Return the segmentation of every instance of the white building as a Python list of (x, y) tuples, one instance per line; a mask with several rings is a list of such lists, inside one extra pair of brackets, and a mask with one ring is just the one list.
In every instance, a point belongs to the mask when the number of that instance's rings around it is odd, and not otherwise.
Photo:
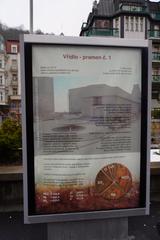
[(0, 105), (6, 105), (7, 101), (6, 91), (6, 87), (5, 72), (5, 46), (4, 39), (0, 34)]

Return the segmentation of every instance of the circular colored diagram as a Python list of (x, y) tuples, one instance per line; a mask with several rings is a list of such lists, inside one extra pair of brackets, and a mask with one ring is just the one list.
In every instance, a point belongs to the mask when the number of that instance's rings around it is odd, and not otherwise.
[(121, 164), (117, 163), (112, 163), (102, 168), (99, 172), (96, 177), (95, 184), (96, 192), (102, 196), (104, 198), (110, 200), (114, 200), (118, 199), (122, 197), (127, 193), (128, 193), (131, 188), (132, 184), (132, 177), (130, 172), (128, 169), (128, 168)]

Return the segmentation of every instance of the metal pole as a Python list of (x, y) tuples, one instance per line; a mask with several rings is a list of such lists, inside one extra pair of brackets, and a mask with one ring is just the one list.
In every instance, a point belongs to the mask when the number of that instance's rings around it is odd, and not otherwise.
[(33, 34), (33, 0), (30, 0), (30, 34)]

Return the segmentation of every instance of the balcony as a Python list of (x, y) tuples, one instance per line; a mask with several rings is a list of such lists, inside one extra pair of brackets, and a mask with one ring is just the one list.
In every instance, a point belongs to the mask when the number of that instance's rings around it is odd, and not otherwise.
[(155, 62), (160, 62), (160, 52), (152, 52), (152, 61)]
[(151, 38), (160, 38), (160, 30), (148, 30), (148, 37)]
[(11, 95), (10, 98), (11, 101), (14, 101), (12, 100), (16, 101), (20, 101), (21, 100), (21, 96), (19, 95)]
[(106, 28), (108, 29), (104, 28), (90, 28), (89, 30), (84, 32), (84, 36), (100, 36), (115, 37), (119, 37), (119, 29), (117, 28)]
[(152, 82), (155, 82), (158, 83), (156, 82), (160, 83), (160, 75), (152, 75)]

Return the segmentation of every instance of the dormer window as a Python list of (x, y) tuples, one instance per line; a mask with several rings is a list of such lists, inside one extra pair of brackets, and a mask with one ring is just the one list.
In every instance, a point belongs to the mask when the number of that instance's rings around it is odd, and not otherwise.
[(139, 12), (143, 11), (144, 7), (140, 6), (125, 4), (124, 4), (120, 6), (120, 9), (124, 11), (138, 12)]
[(17, 53), (17, 45), (11, 45), (11, 53)]

